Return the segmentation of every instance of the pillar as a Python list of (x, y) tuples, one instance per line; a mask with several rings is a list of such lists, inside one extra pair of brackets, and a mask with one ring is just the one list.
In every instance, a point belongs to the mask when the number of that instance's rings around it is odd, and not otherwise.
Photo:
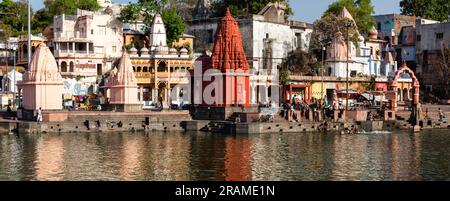
[(73, 42), (72, 45), (72, 50), (74, 54), (75, 52), (75, 42)]
[(89, 42), (87, 42), (86, 45), (86, 54), (89, 54)]
[(396, 60), (394, 63), (394, 73), (397, 72), (398, 68), (398, 65)]
[(154, 88), (151, 89), (152, 100), (155, 104), (158, 100), (157, 93), (157, 85), (155, 85)]
[(385, 73), (387, 77), (389, 74), (390, 69), (390, 65), (388, 63), (385, 67)]
[(414, 88), (414, 93), (413, 102), (415, 105), (419, 104), (419, 102), (420, 90), (419, 92), (420, 87), (419, 85), (415, 85)]
[(310, 98), (309, 97), (309, 88), (307, 87), (305, 87), (305, 96), (304, 94), (305, 98), (305, 101), (309, 102)]
[(245, 86), (245, 106), (249, 106), (250, 104), (250, 89), (251, 91), (250, 86), (250, 77), (246, 76), (245, 79), (245, 83), (246, 81)]
[(143, 86), (140, 86), (139, 89), (140, 97), (139, 95), (140, 99), (140, 102), (143, 103), (144, 102), (143, 91)]
[(292, 85), (288, 85), (290, 86), (289, 96), (288, 101), (290, 104), (292, 101), (292, 92), (293, 94), (292, 89)]
[(395, 94), (394, 99), (392, 101), (391, 106), (393, 111), (397, 111), (397, 103), (398, 99), (397, 101), (398, 93), (397, 95), (398, 91), (398, 90), (396, 86), (395, 87), (394, 85), (393, 90)]

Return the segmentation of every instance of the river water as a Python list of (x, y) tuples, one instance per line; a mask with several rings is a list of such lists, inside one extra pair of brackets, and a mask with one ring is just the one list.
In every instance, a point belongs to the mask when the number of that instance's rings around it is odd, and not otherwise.
[(297, 134), (273, 134), (223, 135), (203, 133), (149, 133), (50, 134), (17, 136), (13, 135), (0, 135), (0, 180), (164, 180), (225, 180), (229, 181), (240, 180), (279, 180), (283, 181), (300, 180), (450, 180), (450, 130), (434, 130), (416, 134), (402, 131), (390, 134), (369, 134), (347, 135), (317, 133)]

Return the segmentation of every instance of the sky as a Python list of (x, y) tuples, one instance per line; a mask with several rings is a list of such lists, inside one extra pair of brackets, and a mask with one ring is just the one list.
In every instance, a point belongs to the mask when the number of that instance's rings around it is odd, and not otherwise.
[[(321, 16), (323, 12), (327, 9), (329, 4), (336, 0), (290, 0), (290, 4), (294, 11), (294, 15), (290, 18), (297, 21), (302, 21), (312, 23)], [(399, 0), (371, 0), (375, 8), (375, 14), (379, 15), (380, 14), (400, 13)], [(43, 0), (31, 0), (34, 9), (39, 9), (43, 7)], [(123, 3), (134, 2), (137, 0), (113, 0), (114, 3)]]

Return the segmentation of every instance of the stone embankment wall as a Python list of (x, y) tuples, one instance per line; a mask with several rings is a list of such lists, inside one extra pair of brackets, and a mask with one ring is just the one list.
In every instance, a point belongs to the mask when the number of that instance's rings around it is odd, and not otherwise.
[(140, 113), (114, 113), (102, 112), (70, 113), (67, 120), (62, 122), (39, 122), (41, 123), (26, 121), (20, 121), (17, 123), (18, 127), (18, 133), (51, 133), (62, 132), (75, 133), (80, 132), (84, 133), (97, 132), (119, 132), (142, 131), (183, 131), (184, 129), (182, 122), (191, 120), (190, 116), (188, 112), (180, 111), (181, 112)]

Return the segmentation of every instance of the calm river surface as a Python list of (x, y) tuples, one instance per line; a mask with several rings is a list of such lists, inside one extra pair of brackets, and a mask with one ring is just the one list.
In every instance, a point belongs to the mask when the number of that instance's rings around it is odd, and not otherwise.
[(0, 180), (177, 180), (312, 180), (450, 180), (450, 130), (437, 130), (415, 135), (405, 131), (391, 134), (377, 134), (343, 135), (314, 133), (306, 134), (264, 134), (228, 136), (203, 133), (159, 133), (71, 134), (13, 135), (0, 135)]

